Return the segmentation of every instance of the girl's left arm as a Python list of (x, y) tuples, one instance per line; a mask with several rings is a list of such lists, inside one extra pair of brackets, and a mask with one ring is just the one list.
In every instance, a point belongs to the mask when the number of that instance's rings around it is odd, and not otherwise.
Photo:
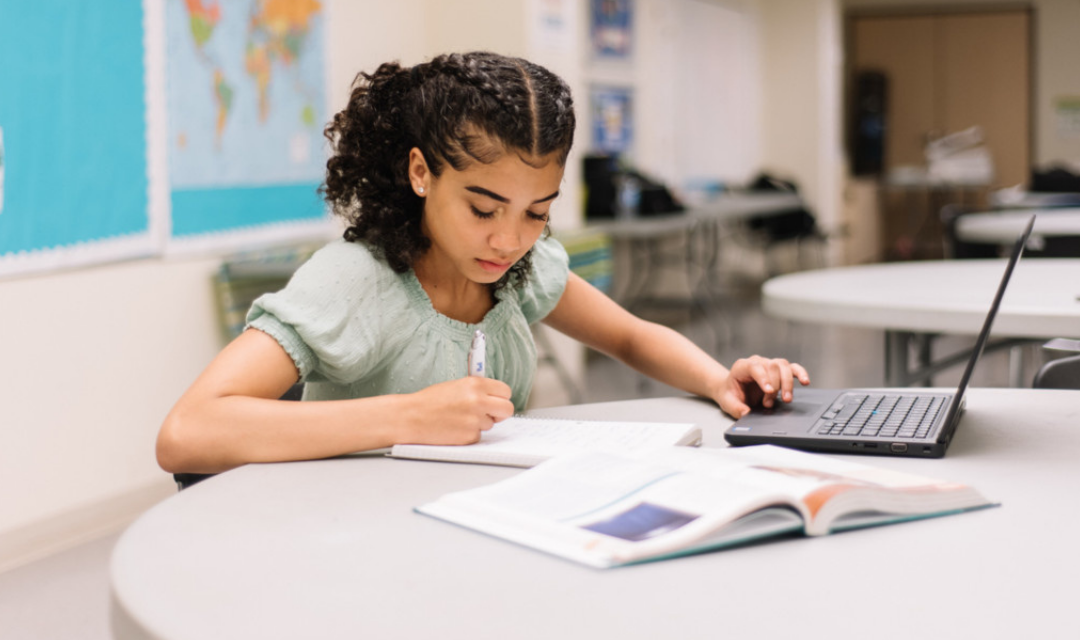
[(783, 401), (792, 400), (794, 378), (804, 385), (809, 384), (809, 376), (803, 367), (780, 358), (764, 358), (757, 355), (735, 361), (729, 370), (683, 336), (672, 329), (636, 317), (575, 274), (570, 273), (565, 291), (555, 308), (544, 320), (545, 324), (597, 350), (621, 361), (638, 371), (671, 386), (716, 401), (725, 412), (737, 418), (747, 413), (754, 404), (772, 406), (778, 390)]

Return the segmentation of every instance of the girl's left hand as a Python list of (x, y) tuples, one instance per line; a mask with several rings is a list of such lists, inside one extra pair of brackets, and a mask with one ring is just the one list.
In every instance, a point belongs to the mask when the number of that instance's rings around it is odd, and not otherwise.
[(793, 399), (793, 387), (795, 378), (804, 386), (811, 384), (807, 370), (798, 364), (790, 362), (782, 358), (766, 358), (755, 355), (748, 358), (737, 360), (731, 367), (729, 373), (714, 398), (723, 411), (738, 419), (750, 411), (751, 406), (760, 405), (769, 408), (776, 402), (778, 390), (782, 401), (789, 402)]

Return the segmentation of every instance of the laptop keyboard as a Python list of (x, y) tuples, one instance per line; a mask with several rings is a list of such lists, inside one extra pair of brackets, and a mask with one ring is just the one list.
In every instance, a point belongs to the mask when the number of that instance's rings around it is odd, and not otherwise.
[(910, 438), (919, 439), (927, 437), (935, 419), (942, 409), (949, 397), (888, 394), (843, 394), (823, 415), (814, 426), (814, 432), (821, 435), (852, 437)]

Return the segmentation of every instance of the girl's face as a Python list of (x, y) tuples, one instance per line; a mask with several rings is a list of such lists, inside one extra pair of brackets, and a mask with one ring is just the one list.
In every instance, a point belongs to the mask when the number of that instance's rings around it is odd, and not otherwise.
[(420, 151), (414, 148), (410, 154), (410, 177), (414, 191), (425, 199), (422, 230), (432, 244), (421, 260), (430, 268), (477, 283), (490, 284), (497, 281), (530, 250), (545, 228), (553, 200), (557, 197), (564, 170), (554, 156), (529, 160), (534, 166), (527, 165), (515, 152), (504, 153), (493, 163), (474, 162), (460, 172), (447, 165), (439, 178), (431, 174)]

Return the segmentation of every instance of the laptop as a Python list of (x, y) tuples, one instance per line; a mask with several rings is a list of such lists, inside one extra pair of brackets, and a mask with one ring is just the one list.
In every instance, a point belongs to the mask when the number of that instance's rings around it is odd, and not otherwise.
[(964, 396), (972, 372), (987, 343), (993, 322), (1009, 280), (1031, 233), (1035, 219), (1033, 215), (1016, 242), (995, 296), (955, 393), (930, 391), (910, 388), (863, 390), (798, 389), (791, 403), (778, 402), (770, 409), (759, 407), (734, 423), (725, 433), (725, 439), (732, 445), (774, 444), (791, 448), (815, 451), (933, 458), (944, 456), (955, 432), (964, 406)]

